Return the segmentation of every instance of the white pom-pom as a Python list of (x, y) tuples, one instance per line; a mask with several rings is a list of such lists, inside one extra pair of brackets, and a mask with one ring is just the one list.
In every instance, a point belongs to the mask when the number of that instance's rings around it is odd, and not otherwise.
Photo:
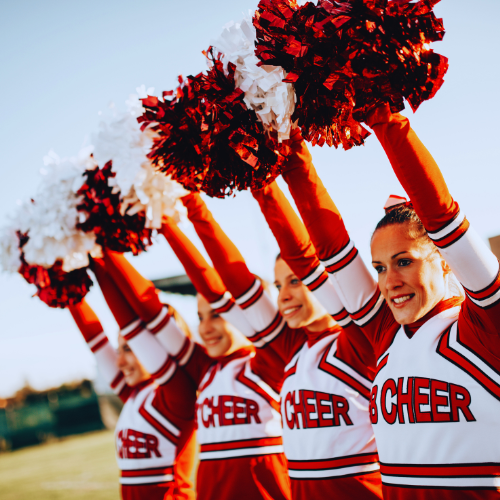
[(13, 273), (17, 272), (21, 265), (19, 243), (19, 238), (17, 234), (19, 228), (21, 217), (21, 211), (19, 210), (15, 215), (11, 216), (9, 223), (0, 230), (0, 266), (3, 271)]
[(238, 23), (232, 21), (225, 26), (222, 33), (218, 39), (210, 42), (217, 51), (224, 54), (222, 59), (226, 72), (229, 61), (236, 66), (235, 74), (236, 86), (245, 92), (244, 101), (249, 109), (253, 109), (264, 126), (266, 130), (275, 130), (278, 134), (278, 141), (289, 139), (292, 125), (291, 119), (295, 106), (296, 98), (292, 83), (283, 83), (286, 73), (282, 68), (268, 65), (258, 66), (259, 60), (254, 54), (256, 35), (256, 31), (252, 23), (251, 12)]
[(179, 184), (154, 169), (147, 157), (152, 145), (153, 133), (149, 130), (142, 132), (136, 118), (142, 114), (143, 110), (140, 98), (153, 94), (153, 89), (147, 89), (143, 86), (136, 89), (138, 93), (128, 96), (126, 112), (119, 112), (113, 105), (100, 124), (98, 133), (93, 137), (94, 151), (94, 157), (100, 167), (112, 159), (112, 169), (116, 174), (115, 178), (110, 178), (110, 182), (120, 190), (122, 198), (121, 212), (132, 215), (144, 210), (146, 214), (146, 227), (159, 229), (161, 225), (162, 215), (169, 215), (178, 220), (184, 212), (183, 205), (179, 202), (179, 198), (188, 193)]
[(23, 233), (28, 233), (29, 239), (22, 249), (26, 260), (29, 264), (40, 265), (47, 268), (52, 266), (58, 260), (63, 260), (63, 270), (67, 272), (89, 265), (88, 254), (96, 256), (101, 254), (100, 248), (96, 243), (94, 233), (85, 233), (75, 227), (80, 218), (77, 206), (80, 201), (76, 194), (84, 181), (83, 172), (96, 167), (91, 157), (92, 147), (82, 149), (77, 157), (60, 159), (52, 150), (44, 159), (44, 168), (41, 169), (42, 179), (36, 195), (32, 201), (23, 204), (20, 211), (22, 217), (17, 217), (18, 229)]

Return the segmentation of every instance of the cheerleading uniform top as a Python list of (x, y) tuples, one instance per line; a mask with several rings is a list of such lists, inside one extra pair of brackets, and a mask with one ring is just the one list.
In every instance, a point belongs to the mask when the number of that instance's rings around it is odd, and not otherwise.
[(500, 434), (500, 422), (497, 417), (500, 406), (500, 284), (498, 261), (470, 226), (453, 199), (435, 162), (410, 127), (407, 119), (398, 114), (391, 115), (388, 106), (375, 110), (368, 121), (383, 146), (397, 176), (410, 198), (431, 239), (465, 289), (465, 300), (455, 297), (444, 300), (429, 313), (414, 324), (403, 327), (397, 323), (349, 237), (339, 214), (310, 162), (288, 169), (284, 175), (321, 259), (350, 315), (373, 345), (377, 361), (370, 411), (379, 450), (384, 499), (499, 498), (500, 449), (491, 437)]
[[(148, 329), (161, 344), (166, 347), (171, 356), (182, 369), (175, 371), (185, 373), (199, 391), (195, 409), (198, 441), (201, 447), (197, 479), (197, 499), (219, 498), (230, 500), (236, 497), (244, 499), (290, 499), (290, 486), (286, 471), (286, 460), (283, 453), (281, 418), (279, 411), (279, 389), (283, 375), (284, 364), (264, 379), (261, 374), (265, 373), (263, 360), (255, 354), (253, 347), (249, 346), (219, 359), (209, 357), (204, 348), (190, 339), (176, 325), (168, 310), (159, 301), (152, 283), (144, 280), (123, 256), (107, 253), (105, 257), (106, 267), (137, 310), (142, 310), (142, 317), (146, 320)], [(201, 290), (206, 294), (209, 284), (202, 285), (201, 276), (210, 276), (207, 264), (199, 261), (196, 269), (205, 268), (204, 274), (192, 275), (193, 266), (187, 267), (195, 285), (205, 287)], [(176, 231), (177, 243), (176, 251), (189, 240), (181, 233)], [(155, 317), (151, 314), (156, 309)]]
[(97, 318), (85, 301), (75, 306), (71, 306), (70, 310), (86, 341), (96, 358), (101, 374), (124, 403), (115, 431), (116, 453), (120, 474), (121, 493), (124, 500), (139, 500), (146, 498), (162, 500), (166, 497), (186, 500), (195, 498), (189, 479), (194, 460), (195, 446), (193, 416), (194, 394), (191, 381), (182, 372), (176, 373), (174, 360), (165, 355), (165, 349), (158, 349), (157, 341), (143, 326), (140, 321), (134, 321), (122, 330), (122, 335), (133, 335), (135, 345), (134, 352), (156, 348), (156, 356), (138, 356), (143, 365), (152, 373), (153, 377), (133, 387), (126, 385), (122, 372), (117, 367), (117, 354), (105, 335)]
[[(277, 355), (287, 365), (281, 396), (281, 410), (284, 423), (283, 436), (293, 498), (309, 498), (316, 496), (335, 494), (341, 498), (381, 498), (380, 478), (377, 452), (369, 417), (368, 408), (372, 373), (365, 367), (373, 363), (371, 346), (347, 315), (316, 256), (305, 228), (300, 229), (300, 222), (275, 183), (253, 194), (260, 202), (266, 217), (282, 229), (277, 230), (282, 253), (300, 269), (300, 275), (345, 329), (337, 325), (323, 332), (311, 333), (304, 329), (291, 329), (286, 324), (262, 286), (249, 271), (241, 255), (216, 222), (199, 196), (192, 194), (182, 199), (188, 210), (188, 215), (223, 281), (233, 295), (255, 331), (249, 338), (257, 348), (257, 356), (268, 361), (262, 368), (270, 373), (277, 369), (275, 361)], [(352, 349), (350, 336), (359, 336), (357, 346), (365, 344), (365, 349)]]

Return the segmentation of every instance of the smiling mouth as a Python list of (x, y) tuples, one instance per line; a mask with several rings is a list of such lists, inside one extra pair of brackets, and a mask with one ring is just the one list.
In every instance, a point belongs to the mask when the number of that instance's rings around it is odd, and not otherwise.
[(208, 346), (212, 346), (218, 344), (222, 339), (222, 335), (221, 337), (211, 338), (213, 339), (208, 339), (204, 340), (205, 345)]
[(289, 317), (291, 316), (301, 309), (302, 306), (293, 306), (295, 307), (290, 307), (286, 309), (283, 310), (282, 315), (285, 317)]
[(403, 306), (415, 296), (415, 294), (408, 294), (406, 295), (402, 295), (392, 298), (391, 301), (395, 307), (401, 307)]

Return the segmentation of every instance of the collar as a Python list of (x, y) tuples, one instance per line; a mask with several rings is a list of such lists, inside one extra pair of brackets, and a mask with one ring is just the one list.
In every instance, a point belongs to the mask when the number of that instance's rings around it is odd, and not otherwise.
[(221, 369), (233, 360), (245, 357), (255, 352), (255, 348), (252, 344), (248, 346), (245, 346), (239, 349), (228, 355), (214, 358), (214, 362), (215, 361), (219, 363)]
[(342, 330), (342, 326), (336, 324), (331, 327), (322, 331), (318, 332), (311, 332), (305, 328), (304, 329), (307, 335), (307, 343), (309, 348), (311, 347), (319, 341), (327, 336), (331, 335), (335, 333), (340, 333)]
[(444, 300), (439, 303), (430, 311), (424, 316), (418, 320), (413, 323), (407, 325), (403, 325), (403, 328), (408, 338), (412, 338), (413, 336), (419, 329), (422, 326), (429, 320), (433, 317), (442, 312), (446, 310), (458, 306), (465, 300), (461, 297), (453, 297), (448, 299)]

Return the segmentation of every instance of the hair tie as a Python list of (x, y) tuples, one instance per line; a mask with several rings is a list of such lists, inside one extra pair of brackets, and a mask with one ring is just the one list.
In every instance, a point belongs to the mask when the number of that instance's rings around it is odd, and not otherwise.
[(411, 208), (413, 208), (412, 202), (407, 200), (405, 197), (403, 197), (396, 195), (390, 195), (386, 202), (384, 206), (385, 213), (387, 214), (388, 213), (394, 209), (401, 206), (405, 206)]

